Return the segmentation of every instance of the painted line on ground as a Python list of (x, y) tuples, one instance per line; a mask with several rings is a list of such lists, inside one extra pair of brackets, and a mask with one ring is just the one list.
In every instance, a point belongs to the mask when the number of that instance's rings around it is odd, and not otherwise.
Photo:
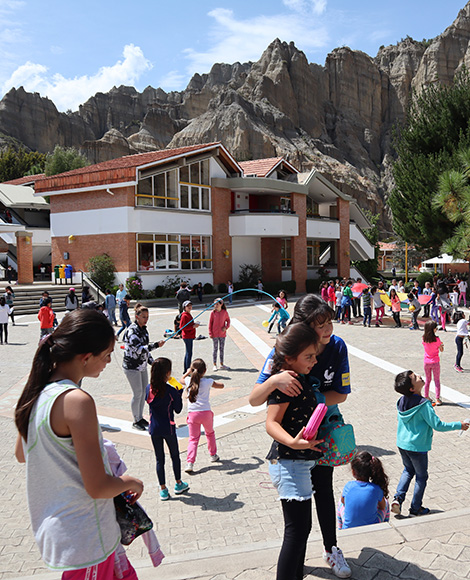
[[(366, 362), (395, 375), (408, 369), (401, 367), (377, 357), (348, 344), (347, 346), (349, 354)], [(470, 397), (461, 393), (456, 390), (446, 386), (441, 383), (441, 395), (455, 404), (467, 409), (470, 408)], [(434, 381), (431, 381), (430, 388), (435, 394), (435, 388)]]

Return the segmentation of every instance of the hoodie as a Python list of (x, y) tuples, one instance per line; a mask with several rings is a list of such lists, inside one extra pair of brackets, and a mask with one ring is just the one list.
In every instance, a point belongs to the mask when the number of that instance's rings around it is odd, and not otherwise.
[(445, 422), (441, 421), (435, 412), (430, 401), (418, 395), (412, 395), (410, 396), (402, 396), (397, 404), (398, 416), (397, 439), (397, 446), (402, 449), (409, 451), (420, 452), (426, 452), (430, 450), (432, 445), (433, 430), (440, 431), (461, 430), (461, 422)]

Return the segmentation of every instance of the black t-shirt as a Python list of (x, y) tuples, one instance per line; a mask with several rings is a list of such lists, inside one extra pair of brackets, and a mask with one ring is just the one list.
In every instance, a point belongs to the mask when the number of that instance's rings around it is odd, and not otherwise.
[[(299, 433), (302, 428), (306, 426), (312, 414), (318, 403), (315, 394), (315, 387), (320, 385), (319, 381), (310, 376), (309, 380), (303, 375), (299, 375), (298, 380), (302, 385), (303, 389), (300, 394), (295, 397), (291, 397), (282, 393), (277, 389), (270, 394), (267, 401), (267, 405), (289, 403), (281, 423), (282, 426), (288, 434), (294, 437)], [(322, 457), (322, 453), (314, 450), (296, 450), (289, 447), (274, 440), (266, 459), (314, 460)]]

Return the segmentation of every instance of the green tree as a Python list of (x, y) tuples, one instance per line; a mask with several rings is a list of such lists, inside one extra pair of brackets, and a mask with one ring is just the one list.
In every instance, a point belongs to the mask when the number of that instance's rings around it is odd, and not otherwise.
[(93, 281), (104, 291), (107, 289), (112, 287), (114, 283), (115, 273), (115, 265), (113, 259), (108, 254), (104, 253), (104, 254), (94, 256), (90, 258), (87, 264), (87, 268)]
[(443, 252), (447, 253), (459, 259), (470, 260), (470, 147), (457, 152), (456, 156), (460, 162), (460, 170), (453, 169), (443, 172), (439, 178), (438, 190), (433, 200), (434, 207), (445, 215), (453, 225), (452, 233), (443, 243), (441, 248)]
[(404, 125), (395, 131), (394, 142), (397, 158), (393, 165), (393, 172), (395, 187), (389, 196), (389, 204), (392, 210), (394, 229), (403, 239), (419, 248), (432, 248), (435, 252), (452, 233), (453, 225), (446, 215), (432, 204), (432, 199), (438, 188), (439, 177), (445, 170), (458, 169), (459, 165), (457, 150), (470, 147), (470, 80), (467, 70), (462, 70), (450, 86), (443, 86), (437, 83), (423, 90), (421, 94), (413, 98)]
[[(0, 182), (7, 181), (20, 178), (26, 175), (31, 175), (35, 173), (43, 173), (46, 159), (46, 155), (36, 152), (29, 152), (24, 148), (15, 149), (12, 145), (0, 152)], [(30, 172), (34, 169), (34, 173)]]
[(84, 167), (88, 165), (87, 159), (74, 148), (64, 148), (57, 145), (54, 149), (53, 153), (47, 155), (45, 167), (45, 173), (47, 176), (56, 175), (68, 171)]

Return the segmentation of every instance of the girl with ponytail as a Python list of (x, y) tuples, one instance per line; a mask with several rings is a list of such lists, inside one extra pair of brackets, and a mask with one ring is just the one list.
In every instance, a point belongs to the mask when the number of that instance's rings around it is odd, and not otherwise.
[(343, 490), (341, 500), (338, 506), (337, 516), (339, 529), (344, 529), (377, 523), (389, 521), (390, 517), (390, 508), (388, 500), (388, 489), (389, 479), (384, 470), (381, 461), (366, 451), (360, 451), (351, 462), (352, 473), (355, 479), (347, 483)]
[[(104, 445), (93, 398), (79, 386), (85, 377), (98, 377), (110, 361), (115, 342), (114, 331), (108, 320), (99, 312), (88, 309), (80, 309), (67, 314), (55, 331), (42, 339), (36, 352), (29, 377), (15, 409), (15, 420), (19, 433), (14, 453), (19, 461), (26, 464), (27, 496), (34, 535), (45, 563), (56, 571), (61, 570), (63, 580), (91, 577), (113, 580), (114, 554), (122, 537), (116, 519), (113, 497), (125, 492), (133, 504), (143, 493), (143, 482), (131, 476), (113, 477)], [(127, 559), (125, 579), (137, 579), (136, 573)]]
[(182, 379), (187, 387), (188, 407), (187, 421), (189, 433), (189, 439), (187, 453), (187, 466), (185, 471), (188, 473), (193, 473), (197, 453), (197, 449), (201, 433), (201, 424), (204, 428), (211, 462), (215, 462), (219, 460), (213, 424), (213, 419), (214, 415), (211, 409), (209, 400), (211, 387), (220, 389), (224, 388), (224, 384), (205, 377), (206, 369), (206, 364), (202, 359), (198, 358), (193, 361), (189, 369), (184, 375)]

